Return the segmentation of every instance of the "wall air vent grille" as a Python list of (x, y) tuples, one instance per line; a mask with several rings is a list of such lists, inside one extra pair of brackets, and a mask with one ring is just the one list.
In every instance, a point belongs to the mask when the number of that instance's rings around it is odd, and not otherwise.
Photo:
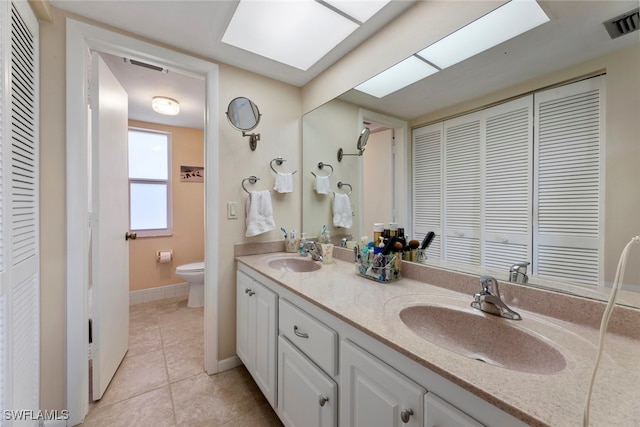
[(603, 24), (612, 39), (614, 39), (621, 36), (639, 30), (639, 7), (624, 14), (606, 21)]

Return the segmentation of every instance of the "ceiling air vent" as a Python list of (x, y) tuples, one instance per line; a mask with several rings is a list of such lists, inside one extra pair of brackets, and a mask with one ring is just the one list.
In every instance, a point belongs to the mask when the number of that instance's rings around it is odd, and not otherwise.
[(128, 58), (123, 58), (125, 63), (142, 67), (161, 72), (167, 73), (168, 71), (167, 69), (162, 67), (146, 63), (132, 59)]
[(613, 39), (621, 36), (639, 30), (639, 8), (637, 8), (624, 14), (608, 20), (603, 23), (612, 40)]

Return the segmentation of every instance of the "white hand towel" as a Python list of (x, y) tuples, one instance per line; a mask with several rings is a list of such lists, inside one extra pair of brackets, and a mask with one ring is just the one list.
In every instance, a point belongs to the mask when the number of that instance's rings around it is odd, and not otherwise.
[(314, 188), (318, 194), (329, 194), (330, 192), (330, 185), (329, 176), (324, 176), (316, 175)]
[(293, 190), (293, 173), (279, 173), (279, 171), (276, 175), (274, 189), (280, 193), (291, 193)]
[(336, 193), (334, 194), (333, 209), (333, 223), (334, 227), (351, 228), (352, 224), (352, 212), (350, 200), (348, 194)]
[(275, 222), (273, 217), (273, 213), (270, 192), (267, 190), (263, 191), (251, 191), (247, 200), (246, 209), (246, 226), (247, 228), (245, 236), (250, 237), (258, 235), (275, 229)]

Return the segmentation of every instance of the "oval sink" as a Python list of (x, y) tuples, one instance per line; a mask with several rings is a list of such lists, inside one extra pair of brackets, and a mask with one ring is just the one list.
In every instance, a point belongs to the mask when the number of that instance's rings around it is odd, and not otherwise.
[(511, 325), (513, 321), (494, 316), (460, 310), (441, 306), (418, 305), (403, 309), (400, 313), (401, 320), (418, 336), (450, 351), (493, 365), (522, 372), (538, 374), (550, 374), (558, 372), (565, 368), (566, 360), (560, 352), (542, 339)]
[(268, 266), (272, 268), (280, 271), (293, 272), (310, 272), (315, 271), (321, 268), (321, 264), (312, 260), (303, 258), (292, 257), (290, 258), (281, 258), (273, 260), (268, 263)]

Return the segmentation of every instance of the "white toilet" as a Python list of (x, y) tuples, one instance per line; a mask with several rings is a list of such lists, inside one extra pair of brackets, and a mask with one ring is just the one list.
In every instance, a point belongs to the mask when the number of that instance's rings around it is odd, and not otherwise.
[(188, 302), (187, 306), (194, 308), (204, 306), (204, 262), (202, 261), (178, 266), (175, 272), (176, 276), (187, 282), (190, 286)]

